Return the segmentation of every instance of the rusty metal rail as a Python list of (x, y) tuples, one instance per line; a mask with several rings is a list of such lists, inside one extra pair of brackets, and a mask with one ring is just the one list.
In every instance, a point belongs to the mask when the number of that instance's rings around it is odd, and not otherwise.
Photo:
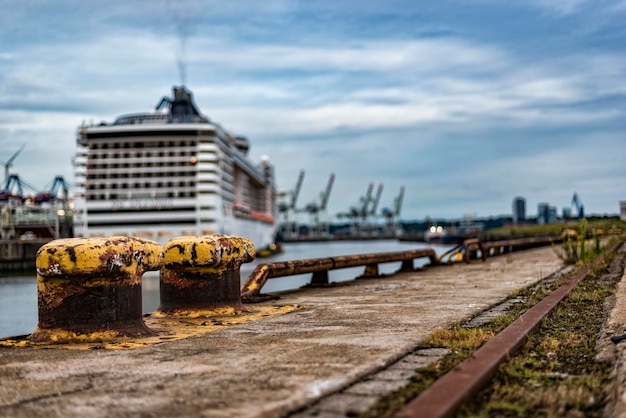
[(335, 269), (366, 266), (362, 277), (379, 277), (378, 264), (392, 262), (403, 262), (399, 271), (410, 271), (414, 270), (413, 260), (419, 258), (429, 258), (431, 264), (439, 264), (439, 259), (435, 251), (431, 248), (395, 252), (354, 255), (307, 259), (262, 264), (257, 266), (240, 289), (243, 302), (258, 302), (267, 298), (259, 293), (268, 279), (293, 275), (312, 273), (311, 285), (328, 285), (328, 271)]
[(308, 273), (312, 273), (311, 285), (321, 285), (328, 284), (328, 271), (335, 269), (365, 266), (365, 271), (361, 277), (378, 277), (378, 264), (382, 263), (402, 261), (402, 265), (399, 271), (413, 271), (413, 259), (428, 257), (432, 265), (441, 264), (447, 256), (449, 261), (462, 259), (467, 262), (479, 257), (484, 261), (488, 257), (562, 242), (563, 238), (559, 236), (548, 236), (550, 237), (524, 238), (484, 243), (477, 239), (468, 239), (439, 257), (432, 248), (394, 252), (307, 259), (261, 264), (257, 266), (247, 279), (241, 288), (242, 301), (248, 303), (261, 302), (269, 297), (261, 295), (260, 291), (268, 279)]
[[(543, 299), (479, 349), (473, 355), (446, 374), (416, 398), (404, 407), (395, 417), (400, 418), (438, 418), (449, 417), (456, 413), (462, 405), (479, 392), (482, 388), (495, 374), (499, 366), (521, 347), (529, 333), (533, 331), (544, 317), (562, 300), (566, 297), (569, 293), (591, 270), (594, 266), (603, 260), (604, 256), (599, 256), (594, 261), (575, 274), (570, 280)], [(620, 241), (607, 251), (614, 252), (624, 242)]]
[(504, 254), (509, 252), (522, 250), (560, 243), (564, 240), (562, 236), (548, 236), (544, 237), (535, 237), (515, 239), (482, 243), (482, 249), (487, 257), (500, 254)]
[(462, 243), (443, 254), (440, 258), (442, 262), (447, 256), (450, 263), (453, 260), (459, 261), (461, 259), (466, 262), (470, 262), (470, 260), (480, 258), (484, 261), (488, 257), (544, 246), (551, 245), (563, 242), (564, 238), (561, 236), (547, 236), (543, 237), (532, 237), (506, 240), (487, 242), (483, 242), (475, 238), (471, 239), (467, 239)]

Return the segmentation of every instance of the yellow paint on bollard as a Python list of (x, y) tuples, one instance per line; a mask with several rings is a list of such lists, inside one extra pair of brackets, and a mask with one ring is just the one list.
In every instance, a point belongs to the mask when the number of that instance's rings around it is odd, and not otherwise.
[(33, 341), (66, 342), (102, 341), (122, 336), (136, 336), (153, 334), (142, 321), (141, 296), (141, 278), (146, 271), (159, 269), (163, 263), (163, 252), (161, 246), (153, 241), (128, 237), (111, 237), (107, 238), (78, 238), (55, 240), (41, 247), (37, 254), (38, 300), (39, 320), (36, 330), (28, 337)]
[[(244, 313), (234, 314), (227, 312), (213, 311), (211, 315), (201, 315), (194, 318), (178, 318), (157, 313), (153, 313), (145, 317), (146, 324), (151, 330), (155, 331), (155, 335), (119, 338), (117, 335), (102, 333), (102, 339), (87, 338), (83, 335), (60, 332), (54, 334), (54, 338), (41, 342), (37, 342), (27, 339), (6, 339), (0, 340), (0, 347), (28, 349), (60, 349), (83, 350), (96, 349), (123, 350), (136, 349), (156, 344), (180, 340), (190, 337), (210, 333), (228, 327), (246, 323), (274, 316), (287, 314), (307, 307), (300, 305), (265, 306), (257, 305)], [(64, 344), (69, 338), (73, 339), (71, 344)]]
[(255, 248), (251, 241), (241, 237), (229, 235), (214, 235), (210, 236), (185, 236), (172, 239), (164, 246), (164, 264), (167, 269), (189, 272), (217, 272), (221, 271), (230, 264), (235, 263), (239, 264), (253, 261), (255, 256)]
[(252, 261), (255, 255), (255, 250), (251, 241), (242, 237), (227, 235), (213, 235), (211, 236), (189, 236), (179, 237), (169, 241), (164, 247), (164, 265), (160, 274), (160, 302), (159, 312), (180, 317), (195, 317), (210, 314), (214, 311), (238, 313), (245, 309), (241, 301), (240, 286), (240, 264)]

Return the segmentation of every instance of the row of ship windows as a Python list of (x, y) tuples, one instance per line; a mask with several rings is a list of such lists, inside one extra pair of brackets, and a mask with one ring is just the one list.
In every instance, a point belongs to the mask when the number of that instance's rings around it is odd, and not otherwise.
[[(89, 190), (120, 189), (143, 189), (180, 187), (195, 187), (197, 183), (199, 186), (212, 185), (218, 185), (220, 182), (212, 180), (203, 180), (196, 182), (173, 181), (147, 182), (124, 183), (102, 182), (95, 183), (89, 182), (87, 184), (81, 181), (77, 181), (74, 185), (78, 188), (85, 188)], [(233, 189), (232, 185), (222, 182), (220, 186), (226, 190)]]
[[(187, 173), (215, 173), (215, 169), (195, 169), (195, 167), (189, 165), (186, 163), (154, 163), (120, 164), (90, 164), (88, 167), (83, 164), (76, 164), (76, 167), (79, 167), (86, 168), (91, 171), (110, 170), (119, 169), (125, 170), (123, 169), (165, 168), (172, 168), (185, 169)], [(220, 166), (224, 170), (222, 171), (232, 174), (232, 168), (225, 165)], [(161, 173), (163, 172), (159, 171), (157, 172)]]
[(175, 151), (171, 151), (167, 152), (162, 151), (158, 152), (136, 152), (114, 153), (89, 153), (88, 156), (89, 159), (111, 159), (130, 158), (134, 158), (171, 157), (189, 157), (197, 155), (195, 151), (188, 151), (190, 152), (182, 151), (177, 152)]
[[(140, 172), (126, 173), (128, 172), (120, 173), (110, 173), (88, 174), (87, 177), (88, 180), (116, 179), (135, 178), (148, 178), (179, 177), (194, 177), (196, 173), (192, 171), (187, 172)], [(212, 172), (210, 174), (216, 174), (218, 173)]]
[(194, 182), (173, 182), (141, 183), (137, 182), (133, 184), (123, 183), (119, 184), (113, 183), (109, 185), (102, 183), (97, 185), (93, 184), (89, 184), (87, 187), (88, 190), (119, 189), (139, 189), (144, 188), (148, 189), (170, 187), (168, 188), (177, 187), (195, 187), (196, 183)]
[[(104, 194), (89, 194), (89, 192), (86, 196), (86, 201), (106, 201), (118, 199), (127, 199), (129, 195), (125, 194), (108, 193)], [(195, 198), (198, 192), (192, 191), (174, 191), (166, 193), (161, 197), (166, 198)]]
[(196, 160), (186, 160), (182, 161), (154, 162), (144, 162), (122, 163), (106, 163), (98, 164), (90, 163), (87, 165), (88, 169), (98, 169), (121, 168), (131, 168), (154, 167), (187, 167), (196, 163)]
[(157, 141), (153, 142), (112, 142), (114, 143), (106, 142), (99, 143), (97, 142), (92, 142), (90, 145), (90, 149), (99, 149), (142, 148), (153, 148), (176, 147), (183, 147), (187, 146), (194, 147), (198, 144), (196, 141)]

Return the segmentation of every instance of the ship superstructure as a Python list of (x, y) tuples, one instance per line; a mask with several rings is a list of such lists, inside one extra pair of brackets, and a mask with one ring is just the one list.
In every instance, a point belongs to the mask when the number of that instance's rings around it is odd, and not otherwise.
[(275, 203), (274, 170), (268, 159), (264, 158), (259, 164), (254, 164), (248, 159), (249, 142), (245, 137), (235, 136), (201, 114), (194, 102), (191, 92), (184, 87), (174, 87), (172, 98), (163, 97), (153, 112), (120, 116), (112, 123), (80, 126), (78, 130), (77, 153), (75, 160), (75, 230), (77, 236), (101, 236), (124, 235), (149, 238), (161, 242), (183, 235), (235, 234), (251, 239), (258, 249), (273, 243), (275, 224)]

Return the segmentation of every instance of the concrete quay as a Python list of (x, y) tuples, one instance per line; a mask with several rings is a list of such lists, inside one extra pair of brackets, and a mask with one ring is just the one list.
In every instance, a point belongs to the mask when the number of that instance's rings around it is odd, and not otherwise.
[[(260, 308), (283, 307), (298, 308), (282, 315), (271, 315), (178, 340), (122, 350), (97, 349), (81, 350), (52, 346), (46, 349), (29, 347), (0, 347), (0, 417), (181, 417), (185, 416), (212, 417), (336, 417), (365, 411), (382, 396), (400, 387), (409, 380), (416, 368), (445, 354), (436, 350), (414, 351), (436, 327), (446, 327), (466, 319), (499, 302), (513, 292), (561, 270), (562, 264), (551, 247), (543, 247), (450, 266), (437, 266), (377, 279), (362, 279), (332, 287), (303, 289), (280, 294), (280, 299), (247, 306), (252, 313)], [(620, 316), (613, 315), (614, 329), (619, 328)]]

